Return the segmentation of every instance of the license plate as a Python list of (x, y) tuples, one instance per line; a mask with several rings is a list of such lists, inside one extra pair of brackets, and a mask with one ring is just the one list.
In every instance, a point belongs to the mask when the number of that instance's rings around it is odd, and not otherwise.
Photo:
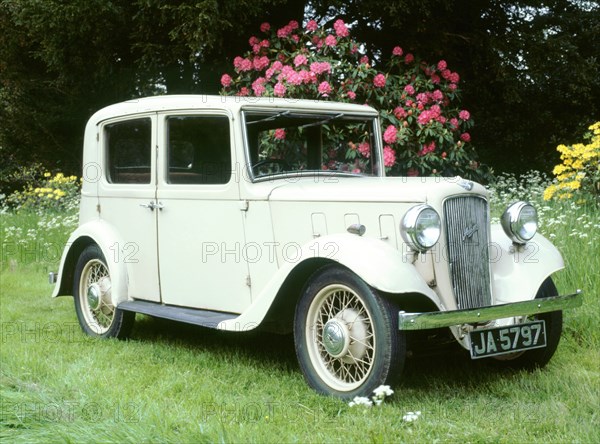
[(510, 326), (479, 330), (470, 331), (471, 353), (471, 358), (475, 359), (511, 353), (526, 350), (546, 347), (545, 321), (541, 320), (532, 322)]

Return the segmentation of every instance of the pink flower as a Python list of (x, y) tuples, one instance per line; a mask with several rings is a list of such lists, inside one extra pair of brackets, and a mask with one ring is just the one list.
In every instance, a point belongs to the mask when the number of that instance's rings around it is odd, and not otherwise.
[(457, 85), (454, 83), (450, 83), (448, 87), (451, 91), (455, 91), (457, 89)]
[(444, 79), (447, 80), (449, 79), (452, 73), (451, 72), (449, 69), (445, 69), (441, 71), (441, 74)]
[(329, 73), (331, 70), (331, 65), (327, 62), (314, 62), (310, 64), (310, 71), (318, 75), (324, 73)]
[(393, 110), (393, 113), (398, 120), (403, 119), (406, 115), (406, 111), (400, 105)]
[(471, 141), (471, 137), (469, 133), (467, 132), (460, 134), (460, 139), (464, 141), (465, 142), (469, 142)]
[(328, 35), (325, 39), (325, 44), (328, 46), (333, 47), (337, 45), (337, 41), (336, 37), (332, 35)]
[(365, 64), (365, 65), (369, 63), (369, 59), (368, 56), (364, 55), (366, 56), (362, 56), (359, 61), (360, 64)]
[(358, 174), (362, 172), (361, 171), (360, 168), (354, 168), (352, 171), (352, 173)]
[(404, 93), (405, 91), (408, 95), (412, 95), (411, 96), (415, 94), (415, 90), (413, 86), (411, 85), (406, 85), (404, 88)]
[(450, 122), (451, 127), (452, 131), (456, 131), (458, 129), (459, 123), (458, 119), (454, 118), (451, 118), (449, 122)]
[(232, 79), (228, 74), (223, 74), (221, 78), (221, 83), (223, 87), (227, 88), (231, 85)]
[(307, 64), (307, 57), (301, 54), (299, 55), (297, 55), (294, 59), (294, 65), (297, 67), (302, 65)]
[(384, 166), (387, 167), (391, 167), (395, 164), (396, 160), (396, 156), (394, 151), (390, 146), (386, 145), (387, 146), (384, 146), (383, 154)]
[(369, 143), (367, 142), (363, 142), (358, 145), (358, 150), (363, 157), (369, 158), (370, 156), (370, 152), (371, 148)]
[(249, 94), (249, 89), (246, 87), (242, 87), (238, 93), (236, 94), (239, 96), (248, 96)]
[(412, 63), (414, 60), (414, 55), (411, 53), (407, 53), (405, 57), (405, 63), (408, 64)]
[(289, 25), (287, 25), (277, 30), (277, 37), (280, 38), (284, 38), (291, 34), (293, 30)]
[(375, 76), (373, 82), (374, 86), (378, 88), (382, 88), (385, 87), (386, 83), (386, 77), (382, 74), (380, 73)]
[(274, 135), (275, 139), (280, 140), (284, 140), (286, 137), (286, 133), (285, 129), (281, 128), (279, 128), (275, 130)]
[(458, 73), (454, 72), (450, 74), (449, 78), (450, 82), (455, 83), (459, 83), (460, 79), (460, 77)]
[(300, 73), (293, 71), (287, 75), (286, 79), (289, 84), (296, 86), (302, 84), (303, 80), (303, 78)]
[(259, 43), (260, 41), (257, 37), (253, 36), (249, 39), (249, 45), (252, 46), (253, 46)]
[(435, 84), (439, 84), (441, 80), (439, 76), (436, 74), (432, 74), (431, 77), (432, 83)]
[(265, 76), (267, 80), (270, 80), (274, 74), (275, 70), (271, 67), (272, 68), (268, 68), (265, 72)]
[(279, 82), (274, 86), (274, 95), (278, 97), (282, 97), (285, 95), (286, 89), (286, 88), (283, 83)]
[(395, 46), (393, 49), (392, 54), (395, 56), (401, 56), (403, 55), (403, 51), (401, 47), (399, 46)]
[(260, 71), (264, 69), (268, 66), (270, 62), (268, 57), (267, 56), (263, 56), (261, 57), (255, 57), (252, 62), (253, 66), (256, 71)]
[(444, 97), (442, 91), (438, 90), (434, 90), (431, 96), (432, 97), (434, 101), (442, 101)]
[(437, 69), (440, 71), (442, 71), (446, 69), (447, 67), (447, 62), (444, 60), (440, 60), (437, 65)]
[(432, 141), (428, 144), (424, 144), (422, 148), (418, 153), (419, 156), (424, 156), (429, 153), (434, 151), (436, 147), (435, 143), (436, 142)]
[(459, 113), (459, 118), (464, 121), (466, 121), (470, 119), (470, 113), (466, 110), (461, 110)]
[(307, 31), (313, 32), (317, 30), (318, 29), (318, 25), (316, 21), (314, 20), (309, 20), (306, 26)]
[(391, 144), (395, 143), (397, 140), (397, 129), (395, 126), (391, 125), (386, 128), (386, 129), (383, 135), (383, 138), (386, 143)]
[(326, 97), (331, 93), (332, 89), (329, 83), (325, 81), (324, 81), (320, 83), (318, 87), (318, 92), (325, 97)]
[(349, 35), (349, 31), (343, 20), (339, 19), (335, 21), (333, 26), (335, 30), (337, 36), (343, 38), (343, 37), (347, 37)]
[(347, 91), (346, 95), (348, 95), (346, 96), (352, 100), (355, 100), (356, 96), (356, 93), (355, 92), (350, 90), (351, 91)]
[(260, 27), (261, 32), (265, 33), (269, 31), (271, 27), (269, 23), (267, 22), (265, 22), (261, 24)]
[(266, 89), (264, 85), (266, 81), (266, 79), (262, 77), (258, 77), (252, 84), (252, 88), (254, 92), (255, 95), (260, 97), (261, 96), (265, 93)]
[(250, 71), (252, 68), (252, 62), (248, 59), (237, 56), (234, 60), (234, 67), (236, 71), (241, 72)]
[(298, 29), (299, 27), (299, 23), (297, 21), (293, 20), (289, 22), (288, 25), (292, 30)]
[(282, 69), (283, 65), (280, 61), (276, 61), (272, 64), (272, 68), (274, 71), (278, 71)]

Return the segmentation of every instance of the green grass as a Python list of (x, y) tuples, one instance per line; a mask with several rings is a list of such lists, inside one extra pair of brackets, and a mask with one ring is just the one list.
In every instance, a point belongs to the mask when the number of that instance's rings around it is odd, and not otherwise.
[[(230, 334), (138, 315), (131, 341), (93, 340), (80, 333), (71, 298), (50, 299), (51, 288), (46, 282), (47, 271), (56, 270), (57, 259), (42, 249), (65, 241), (67, 228), (50, 228), (49, 216), (40, 229), (38, 216), (1, 214), (2, 260), (0, 267), (0, 439), (6, 442), (216, 442), (561, 442), (600, 443), (600, 324), (598, 271), (600, 267), (600, 216), (597, 209), (551, 204), (544, 212), (546, 234), (552, 233), (565, 258), (568, 268), (558, 273), (555, 280), (561, 294), (581, 287), (585, 293), (584, 306), (565, 313), (565, 333), (555, 357), (545, 369), (532, 372), (503, 371), (483, 361), (472, 361), (463, 353), (410, 359), (394, 395), (378, 408), (349, 407), (345, 402), (315, 394), (304, 381), (296, 361), (292, 338), (261, 333)], [(404, 422), (401, 417), (409, 411), (422, 411), (421, 417), (413, 423)], [(27, 239), (27, 229), (38, 230), (16, 250), (17, 240)], [(22, 227), (17, 237), (8, 227)], [(565, 213), (560, 223), (548, 223)]]

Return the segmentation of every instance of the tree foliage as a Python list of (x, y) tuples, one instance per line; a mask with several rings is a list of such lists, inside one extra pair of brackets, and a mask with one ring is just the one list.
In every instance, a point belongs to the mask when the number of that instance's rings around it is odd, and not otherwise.
[(154, 0), (65, 2), (58, 0), (0, 0), (0, 153), (2, 160), (0, 182), (6, 169), (36, 160), (51, 169), (61, 168), (68, 174), (79, 172), (83, 127), (90, 114), (104, 105), (142, 95), (187, 92), (217, 93), (221, 74), (245, 48), (247, 36), (265, 20), (277, 28), (294, 19), (301, 23), (305, 15), (318, 18), (322, 26), (339, 16), (350, 25), (355, 39), (366, 43), (365, 49), (372, 60), (385, 63), (395, 44), (427, 60), (443, 59), (461, 74), (464, 106), (470, 110), (476, 124), (471, 134), (483, 160), (501, 170), (541, 167), (550, 170), (555, 160), (555, 146), (581, 136), (588, 125), (600, 117), (600, 85), (596, 78), (600, 68), (600, 4), (596, 1), (556, 0), (479, 1), (407, 0), (302, 0), (180, 0), (173, 2)]

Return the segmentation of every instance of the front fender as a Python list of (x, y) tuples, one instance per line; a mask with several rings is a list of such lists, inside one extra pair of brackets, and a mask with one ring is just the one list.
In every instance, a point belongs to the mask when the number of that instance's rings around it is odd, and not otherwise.
[(88, 245), (97, 244), (105, 257), (110, 274), (112, 287), (111, 291), (113, 306), (128, 299), (128, 275), (127, 266), (124, 262), (111, 260), (114, 255), (109, 248), (117, 242), (119, 246), (123, 241), (113, 226), (102, 220), (98, 219), (86, 223), (77, 228), (70, 236), (62, 255), (57, 278), (52, 297), (72, 294), (73, 279), (75, 267), (80, 254)]
[(533, 239), (523, 246), (515, 246), (503, 231), (500, 225), (493, 225), (491, 231), (490, 259), (492, 275), (493, 292), (497, 304), (501, 304), (533, 299), (544, 280), (553, 273), (564, 268), (564, 262), (560, 253), (550, 241), (540, 234), (536, 234)]
[(265, 316), (286, 279), (296, 268), (307, 261), (319, 259), (337, 262), (351, 270), (369, 285), (383, 292), (396, 294), (403, 293), (420, 293), (432, 300), (437, 306), (441, 306), (438, 296), (429, 287), (418, 272), (413, 264), (396, 249), (377, 239), (360, 237), (352, 234), (335, 234), (317, 238), (301, 246), (298, 254), (291, 260), (284, 261), (278, 270), (249, 308), (237, 318), (220, 324), (219, 328), (230, 330), (239, 329), (241, 325), (245, 329), (250, 329), (258, 326)]

